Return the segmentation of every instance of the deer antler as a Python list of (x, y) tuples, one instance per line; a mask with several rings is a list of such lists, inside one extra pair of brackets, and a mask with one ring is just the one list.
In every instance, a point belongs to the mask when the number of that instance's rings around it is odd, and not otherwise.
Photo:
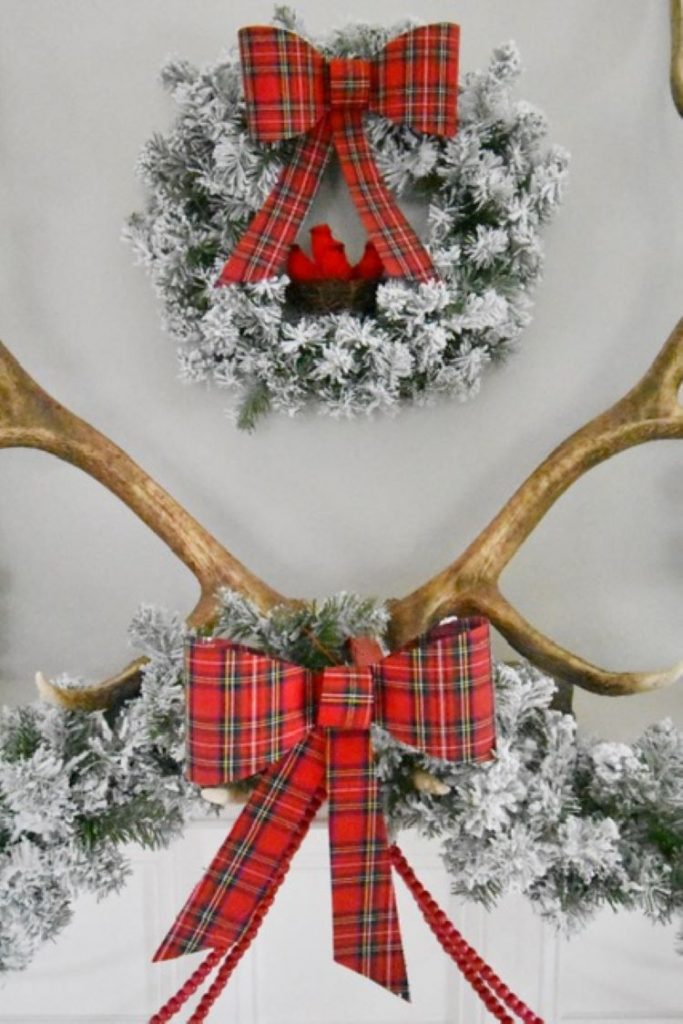
[[(479, 613), (487, 616), (516, 649), (562, 681), (602, 694), (613, 695), (635, 693), (670, 684), (683, 677), (683, 663), (668, 671), (651, 673), (615, 673), (598, 668), (559, 646), (530, 625), (501, 595), (498, 584), (500, 574), (542, 518), (567, 488), (589, 469), (617, 453), (650, 440), (683, 438), (683, 410), (677, 398), (683, 379), (683, 323), (682, 319), (645, 376), (624, 398), (576, 432), (549, 455), (456, 561), (407, 597), (390, 602), (392, 646), (401, 647), (446, 615)], [(279, 603), (291, 603), (253, 575), (119, 448), (51, 398), (25, 373), (4, 346), (0, 345), (0, 447), (19, 446), (40, 448), (78, 466), (108, 487), (160, 536), (197, 577), (201, 595), (188, 620), (193, 626), (209, 623), (216, 614), (216, 589), (223, 584), (239, 590), (265, 610)], [(40, 690), (65, 706), (105, 707), (135, 684), (141, 663), (139, 659), (113, 678), (88, 690), (59, 691), (41, 678)]]
[[(48, 395), (23, 369), (0, 341), (0, 447), (30, 447), (48, 452), (76, 466), (99, 481), (119, 498), (164, 541), (193, 574), (199, 583), (200, 596), (188, 619), (192, 626), (209, 624), (217, 612), (216, 591), (221, 584), (239, 590), (264, 609), (288, 601), (248, 570), (119, 447)], [(143, 659), (137, 659), (115, 676), (93, 687), (70, 691), (58, 690), (42, 676), (38, 686), (42, 695), (63, 705), (85, 708), (104, 707), (135, 687)]]
[(679, 114), (683, 115), (683, 0), (671, 0), (671, 52), (670, 79), (672, 95)]
[(649, 673), (614, 673), (598, 668), (553, 642), (528, 623), (502, 596), (497, 585), (502, 572), (537, 524), (563, 493), (584, 473), (617, 453), (644, 442), (661, 439), (683, 438), (683, 410), (677, 396), (683, 380), (683, 318), (641, 381), (614, 406), (585, 425), (555, 449), (528, 478), (494, 518), (456, 561), (408, 596), (391, 602), (392, 643), (400, 647), (446, 615), (479, 613), (487, 616), (516, 650), (559, 679), (599, 694), (620, 695), (641, 692), (670, 684), (683, 677), (683, 662), (668, 671)]

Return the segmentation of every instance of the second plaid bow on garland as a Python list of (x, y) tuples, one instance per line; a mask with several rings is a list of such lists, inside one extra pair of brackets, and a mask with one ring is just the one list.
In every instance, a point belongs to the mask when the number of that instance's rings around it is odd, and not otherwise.
[(488, 622), (474, 618), (442, 624), (406, 648), (383, 658), (376, 642), (360, 639), (352, 642), (353, 665), (332, 666), (316, 673), (224, 639), (190, 639), (186, 651), (188, 719), (188, 776), (201, 786), (217, 786), (262, 773), (243, 811), (154, 957), (161, 961), (206, 948), (227, 949), (244, 936), (259, 908), (271, 898), (283, 868), (290, 858), (303, 822), (309, 821), (326, 795), (328, 799), (335, 960), (407, 999), (408, 984), (391, 875), (389, 850), (370, 738), (371, 722), (388, 729), (396, 739), (427, 754), (453, 762), (490, 760), (495, 746), (494, 706)]
[(248, 128), (252, 137), (264, 143), (296, 138), (300, 141), (262, 209), (257, 213), (222, 270), (218, 284), (259, 281), (282, 272), (300, 226), (315, 195), (331, 153), (336, 150), (345, 180), (364, 226), (376, 248), (388, 276), (424, 280), (437, 276), (429, 256), (380, 176), (364, 129), (365, 112), (375, 113), (420, 132), (443, 136), (455, 135), (457, 123), (459, 27), (449, 22), (418, 27), (393, 39), (373, 60), (337, 57), (329, 59), (293, 31), (259, 25), (240, 30), (239, 39)]

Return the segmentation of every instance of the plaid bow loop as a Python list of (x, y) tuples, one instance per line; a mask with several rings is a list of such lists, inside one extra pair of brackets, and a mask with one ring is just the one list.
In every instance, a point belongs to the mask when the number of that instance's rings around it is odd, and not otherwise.
[(316, 192), (332, 150), (337, 152), (343, 173), (359, 215), (382, 260), (387, 275), (422, 280), (437, 276), (430, 258), (380, 176), (364, 130), (364, 115), (366, 110), (425, 133), (449, 136), (457, 131), (457, 108), (459, 27), (447, 22), (418, 27), (392, 40), (372, 61), (356, 58), (327, 58), (295, 33), (280, 28), (255, 26), (240, 30), (239, 37), (247, 120), (251, 136), (266, 143), (297, 137), (299, 141), (292, 158), (261, 210), (257, 213), (222, 270), (218, 283), (257, 282), (280, 272)]
[(455, 135), (457, 128), (457, 110), (459, 27), (451, 23), (441, 23), (418, 27), (390, 41), (376, 60), (377, 95), (382, 98), (375, 111), (398, 123), (405, 123), (416, 131), (448, 137)]
[(272, 142), (300, 135), (310, 130), (323, 115), (327, 106), (326, 83), (326, 61), (322, 54), (301, 37), (290, 31), (264, 26), (242, 28), (238, 34), (242, 68), (247, 121), (250, 134), (259, 141)]
[(352, 642), (353, 665), (331, 666), (318, 674), (222, 639), (190, 639), (186, 649), (189, 778), (202, 785), (218, 785), (261, 772), (251, 797), (205, 875), (194, 890), (157, 953), (155, 959), (166, 959), (205, 948), (229, 947), (243, 936), (261, 903), (268, 898), (290, 853), (294, 834), (324, 795), (328, 795), (335, 960), (408, 999), (408, 985), (391, 875), (389, 849), (371, 748), (370, 725), (375, 721), (411, 747), (451, 761), (484, 761), (493, 756), (495, 737), (488, 622), (475, 618), (442, 625), (406, 648), (385, 657), (374, 642), (360, 639)]

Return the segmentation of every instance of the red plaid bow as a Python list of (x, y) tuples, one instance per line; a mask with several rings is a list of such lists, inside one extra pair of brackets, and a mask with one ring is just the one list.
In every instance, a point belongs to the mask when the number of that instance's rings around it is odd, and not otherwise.
[(187, 647), (189, 777), (202, 786), (213, 786), (263, 773), (232, 830), (156, 953), (156, 961), (207, 948), (228, 948), (243, 938), (260, 906), (270, 898), (297, 844), (297, 830), (328, 794), (335, 960), (408, 999), (408, 985), (390, 870), (390, 858), (370, 739), (371, 721), (388, 729), (396, 739), (447, 761), (484, 761), (494, 756), (495, 732), (488, 622), (475, 618), (442, 625), (407, 648), (384, 658), (375, 642), (355, 640), (353, 666), (333, 666), (318, 674), (223, 639), (190, 640)]
[(247, 27), (239, 35), (248, 125), (251, 135), (259, 141), (271, 142), (300, 136), (290, 164), (285, 167), (271, 194), (246, 231), (222, 271), (218, 284), (259, 281), (280, 272), (315, 194), (332, 150), (336, 149), (347, 185), (369, 236), (374, 243), (388, 275), (423, 280), (436, 276), (431, 259), (381, 178), (363, 128), (364, 111), (373, 112), (422, 132), (446, 136), (456, 133), (459, 31), (456, 24), (442, 23), (419, 27), (393, 39), (373, 61), (354, 58), (327, 58), (295, 33), (272, 27)]

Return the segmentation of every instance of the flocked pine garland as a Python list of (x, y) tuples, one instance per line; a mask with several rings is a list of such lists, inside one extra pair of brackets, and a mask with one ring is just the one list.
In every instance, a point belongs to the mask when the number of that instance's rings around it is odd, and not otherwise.
[[(164, 326), (179, 345), (181, 377), (231, 387), (240, 395), (239, 424), (249, 428), (270, 408), (294, 414), (314, 399), (320, 409), (338, 416), (394, 407), (402, 400), (426, 401), (437, 392), (465, 399), (477, 393), (485, 367), (508, 354), (530, 317), (530, 291), (541, 274), (543, 254), (539, 232), (560, 201), (569, 157), (557, 145), (544, 149), (547, 124), (541, 111), (511, 94), (522, 67), (516, 47), (511, 42), (494, 50), (488, 69), (465, 75), (459, 92), (459, 133), (452, 139), (436, 139), (369, 115), (366, 127), (380, 171), (398, 198), (421, 198), (429, 210), (426, 244), (442, 280), (419, 284), (394, 279), (378, 287), (376, 314), (299, 315), (285, 307), (286, 275), (252, 286), (213, 287), (225, 260), (273, 186), (292, 143), (263, 145), (250, 140), (247, 131), (237, 51), (233, 50), (219, 63), (201, 70), (180, 59), (167, 63), (161, 77), (180, 109), (170, 133), (155, 135), (144, 148), (138, 168), (148, 190), (145, 211), (132, 216), (126, 232), (150, 274), (161, 302)], [(391, 28), (354, 24), (313, 42), (328, 55), (370, 57), (410, 25), (406, 22)], [(274, 24), (307, 34), (290, 9), (277, 8)]]
[[(602, 906), (635, 909), (662, 923), (683, 910), (683, 736), (668, 720), (650, 726), (634, 744), (598, 741), (579, 734), (573, 717), (549, 709), (555, 684), (529, 665), (500, 665), (496, 669), (498, 753), (495, 761), (479, 766), (451, 766), (411, 752), (377, 729), (374, 734), (380, 776), (393, 829), (411, 826), (439, 839), (455, 893), (490, 905), (511, 888), (522, 891), (545, 918), (570, 927), (584, 922)], [(73, 897), (86, 890), (102, 897), (124, 884), (128, 867), (123, 845), (132, 841), (146, 847), (166, 846), (191, 816), (211, 809), (182, 777), (184, 750), (184, 697), (181, 674), (185, 626), (179, 617), (143, 606), (131, 626), (131, 639), (147, 656), (140, 695), (107, 713), (67, 712), (42, 704), (0, 709), (0, 972), (24, 968), (42, 942), (55, 937), (70, 918)], [(388, 619), (385, 607), (345, 593), (298, 610), (280, 609), (265, 617), (242, 597), (226, 591), (218, 632), (315, 669), (327, 664), (323, 649), (342, 659), (344, 642), (350, 635), (382, 637)], [(410, 775), (420, 765), (453, 787), (446, 795), (432, 796), (414, 790)]]

